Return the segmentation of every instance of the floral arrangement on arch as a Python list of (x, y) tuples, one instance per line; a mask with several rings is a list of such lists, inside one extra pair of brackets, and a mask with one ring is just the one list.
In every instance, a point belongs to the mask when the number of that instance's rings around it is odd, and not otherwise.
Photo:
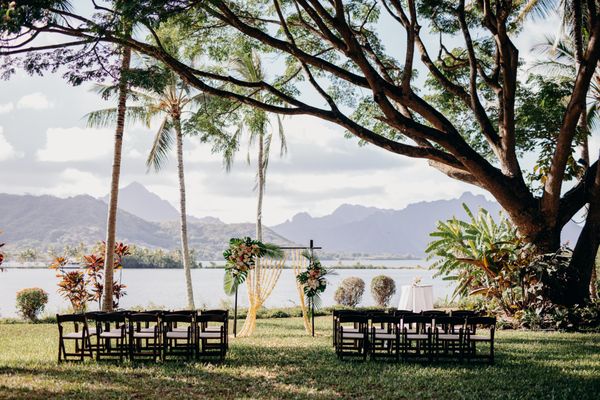
[[(4, 255), (1, 250), (0, 253), (0, 271), (2, 271), (1, 265), (3, 264), (4, 260)], [(6, 243), (1, 243), (0, 241), (0, 250), (5, 244)], [(1, 234), (1, 230), (0, 232)]]
[(226, 269), (224, 286), (226, 293), (231, 294), (235, 292), (237, 286), (244, 282), (249, 272), (255, 268), (257, 259), (263, 257), (282, 258), (283, 252), (279, 246), (272, 244), (254, 240), (249, 237), (243, 238), (230, 238), (228, 249), (224, 251), (223, 255), (226, 262), (225, 269)]
[(323, 267), (317, 256), (313, 254), (311, 255), (308, 251), (304, 251), (303, 256), (308, 259), (308, 265), (305, 271), (297, 275), (296, 280), (302, 285), (304, 293), (309, 300), (314, 303), (315, 299), (318, 299), (322, 293), (326, 290), (327, 284), (326, 276), (335, 273), (330, 269)]

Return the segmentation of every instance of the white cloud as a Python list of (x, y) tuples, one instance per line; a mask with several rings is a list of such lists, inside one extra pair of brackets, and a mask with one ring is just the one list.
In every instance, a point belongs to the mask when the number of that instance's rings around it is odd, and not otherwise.
[(105, 194), (108, 187), (108, 179), (101, 178), (92, 173), (72, 168), (67, 168), (59, 174), (59, 183), (52, 188), (44, 190), (44, 193), (60, 197), (64, 197), (78, 195), (84, 193), (93, 196), (100, 196)]
[(46, 133), (46, 142), (45, 147), (37, 151), (36, 156), (39, 161), (61, 162), (80, 161), (88, 161), (102, 159), (111, 153), (112, 149), (112, 131), (108, 129), (86, 128), (73, 127), (71, 128), (49, 128)]
[(136, 149), (132, 149), (127, 152), (127, 157), (133, 159), (142, 159), (143, 157), (142, 153), (140, 152)]
[(25, 154), (22, 152), (17, 151), (13, 146), (6, 138), (3, 134), (3, 129), (4, 128), (0, 127), (0, 161), (10, 160), (11, 159), (22, 158)]
[(0, 104), (0, 114), (3, 114), (12, 112), (14, 109), (14, 104), (11, 102), (7, 102), (9, 103)]
[(53, 107), (53, 103), (49, 101), (46, 95), (40, 92), (35, 92), (21, 97), (17, 103), (17, 108), (22, 109), (45, 110)]

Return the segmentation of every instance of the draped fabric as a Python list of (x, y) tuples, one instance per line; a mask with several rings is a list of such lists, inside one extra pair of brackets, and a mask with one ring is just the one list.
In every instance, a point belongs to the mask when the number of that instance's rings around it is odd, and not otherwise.
[(280, 259), (264, 258), (257, 259), (255, 268), (249, 272), (246, 281), (248, 291), (249, 307), (246, 319), (243, 326), (238, 335), (242, 337), (252, 335), (256, 326), (256, 317), (257, 313), (271, 293), (275, 286), (280, 276), (288, 255), (284, 252), (285, 256)]
[[(308, 260), (302, 255), (303, 249), (286, 249), (284, 252), (284, 257), (280, 259), (264, 258), (258, 259), (254, 269), (250, 271), (246, 279), (247, 290), (248, 292), (249, 308), (246, 318), (238, 336), (245, 337), (252, 335), (256, 327), (256, 320), (257, 312), (263, 305), (272, 292), (280, 276), (285, 265), (288, 260), (291, 264), (294, 274), (294, 278), (306, 269)], [(303, 287), (296, 279), (296, 284), (303, 316), (303, 323), (307, 333), (311, 333), (311, 328)]]

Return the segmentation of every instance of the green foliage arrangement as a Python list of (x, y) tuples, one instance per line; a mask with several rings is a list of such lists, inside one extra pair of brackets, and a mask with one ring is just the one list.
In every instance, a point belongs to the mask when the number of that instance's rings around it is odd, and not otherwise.
[(279, 246), (254, 240), (248, 237), (242, 238), (231, 238), (228, 249), (222, 252), (226, 262), (225, 268), (224, 289), (227, 294), (232, 295), (238, 286), (244, 282), (249, 272), (255, 268), (257, 260), (261, 257), (282, 258), (284, 253)]
[(326, 290), (327, 284), (326, 276), (334, 273), (333, 271), (327, 268), (323, 267), (317, 256), (305, 250), (302, 255), (309, 261), (305, 271), (297, 275), (296, 280), (302, 285), (304, 294), (308, 300), (309, 304), (317, 306), (320, 304), (320, 294)]
[(36, 321), (39, 315), (44, 309), (48, 301), (48, 294), (43, 289), (37, 288), (26, 288), (17, 292), (16, 297), (16, 306), (19, 313), (25, 318), (32, 322)]
[(396, 288), (395, 281), (391, 278), (387, 276), (383, 275), (378, 275), (372, 279), (371, 284), (371, 293), (377, 305), (384, 308), (388, 306), (391, 299), (396, 292)]
[(365, 282), (361, 278), (357, 277), (348, 277), (341, 282), (334, 295), (334, 299), (338, 304), (349, 307), (354, 307), (359, 304), (362, 299), (365, 289)]

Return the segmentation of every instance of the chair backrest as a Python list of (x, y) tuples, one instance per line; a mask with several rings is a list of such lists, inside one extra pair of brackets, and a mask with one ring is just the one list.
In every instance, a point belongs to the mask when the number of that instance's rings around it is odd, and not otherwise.
[(496, 317), (475, 316), (477, 317), (468, 317), (466, 318), (467, 324), (472, 325), (485, 327), (489, 328), (490, 327), (495, 327), (497, 321)]
[(338, 316), (338, 319), (339, 323), (348, 323), (363, 324), (367, 325), (369, 320), (368, 316), (361, 314), (343, 314)]
[(66, 322), (83, 323), (87, 323), (87, 318), (85, 314), (65, 314), (61, 315), (57, 314), (56, 317), (58, 325), (59, 324)]
[(427, 316), (444, 316), (448, 315), (445, 311), (441, 310), (425, 310), (421, 312), (422, 315)]
[(401, 320), (401, 318), (397, 316), (388, 314), (386, 315), (375, 315), (371, 317), (371, 320), (372, 324), (399, 324)]
[(340, 309), (342, 310), (333, 310), (333, 317), (336, 318), (342, 315), (361, 315), (361, 312), (356, 310)]
[(92, 311), (90, 312), (86, 312), (85, 315), (86, 316), (88, 320), (95, 320), (95, 317), (98, 315), (104, 314), (107, 312), (103, 311)]
[(185, 314), (168, 313), (163, 315), (162, 320), (167, 323), (176, 322), (192, 323), (195, 319), (195, 315), (191, 313)]
[(399, 310), (394, 310), (393, 313), (394, 315), (399, 316), (415, 314), (414, 312), (410, 310), (406, 310), (398, 309)]
[(101, 313), (95, 314), (94, 319), (95, 321), (100, 322), (105, 322), (112, 323), (110, 322), (120, 323), (125, 322), (126, 316), (124, 313), (120, 312), (108, 312), (104, 313)]
[(478, 314), (478, 312), (473, 310), (452, 310), (450, 313), (451, 316), (462, 317), (473, 316), (477, 316)]
[(216, 322), (225, 323), (227, 322), (227, 316), (223, 314), (202, 314), (198, 316), (197, 317), (197, 322), (200, 323)]

